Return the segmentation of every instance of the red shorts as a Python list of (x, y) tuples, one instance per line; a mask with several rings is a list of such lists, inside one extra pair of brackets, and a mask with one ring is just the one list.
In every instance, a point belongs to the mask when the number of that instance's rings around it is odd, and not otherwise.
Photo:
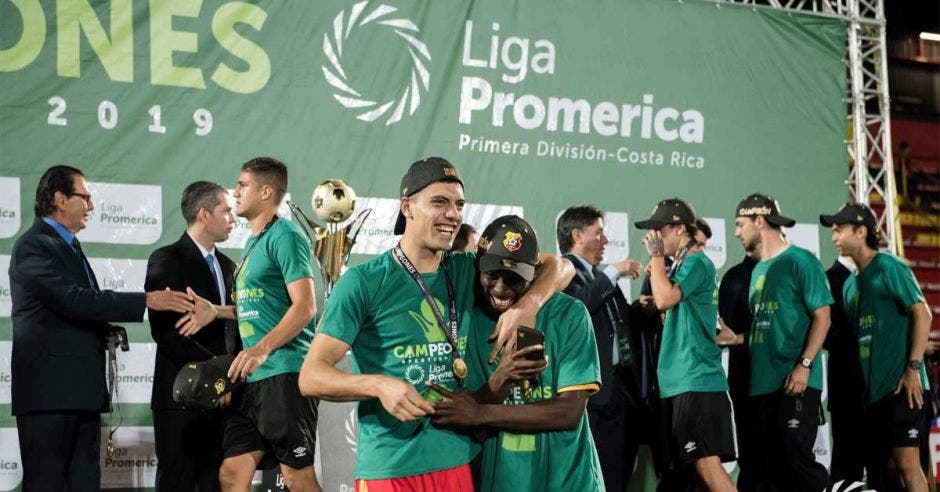
[(355, 480), (355, 492), (435, 492), (442, 491), (473, 492), (474, 488), (469, 464), (448, 469), (416, 475), (396, 478), (367, 480)]

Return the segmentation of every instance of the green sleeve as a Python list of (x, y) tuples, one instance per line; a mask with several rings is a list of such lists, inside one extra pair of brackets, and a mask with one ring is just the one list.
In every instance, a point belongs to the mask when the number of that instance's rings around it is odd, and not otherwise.
[(558, 336), (560, 349), (556, 356), (557, 360), (550, 360), (549, 364), (557, 364), (556, 391), (588, 385), (596, 385), (591, 394), (600, 386), (600, 367), (595, 336), (587, 309), (580, 301), (574, 300), (566, 306), (562, 312), (553, 316), (548, 322), (556, 325), (552, 327), (557, 338)]
[(683, 298), (687, 297), (700, 287), (707, 277), (706, 267), (699, 257), (694, 256), (689, 258), (682, 263), (674, 276), (673, 280), (681, 289)]
[(455, 287), (460, 290), (461, 286), (470, 288), (469, 292), (473, 292), (473, 287), (477, 281), (476, 258), (475, 253), (463, 252), (458, 253), (450, 253), (447, 264), (448, 273), (453, 280)]
[(326, 309), (317, 331), (352, 345), (356, 339), (365, 321), (368, 298), (366, 285), (358, 270), (350, 268), (336, 283), (327, 304)]
[(804, 306), (810, 313), (824, 306), (832, 305), (834, 302), (828, 282), (827, 278), (820, 262), (812, 253), (806, 252), (800, 261), (796, 262), (797, 276), (802, 292)]
[(919, 302), (925, 302), (925, 298), (917, 281), (910, 267), (901, 263), (900, 261), (890, 261), (890, 267), (885, 269), (883, 279), (887, 288), (891, 293), (895, 300), (902, 306), (909, 309), (915, 304)]
[(310, 249), (306, 239), (299, 233), (291, 228), (287, 228), (269, 243), (269, 251), (277, 264), (286, 285), (296, 280), (307, 277), (312, 278), (313, 276), (310, 258)]

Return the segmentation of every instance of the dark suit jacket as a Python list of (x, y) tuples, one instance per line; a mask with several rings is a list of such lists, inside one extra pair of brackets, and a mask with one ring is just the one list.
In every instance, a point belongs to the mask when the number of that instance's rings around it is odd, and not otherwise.
[(831, 324), (824, 345), (829, 352), (828, 365), (829, 393), (828, 406), (831, 411), (847, 410), (851, 411), (859, 409), (864, 405), (864, 383), (859, 360), (857, 334), (852, 326), (846, 313), (843, 291), (844, 284), (852, 272), (837, 260), (826, 272), (832, 295), (835, 302), (831, 307)]
[(95, 286), (91, 287), (81, 259), (53, 228), (37, 218), (32, 225), (14, 244), (9, 271), (11, 286), (13, 335), (12, 354), (12, 408), (15, 416), (40, 411), (81, 411), (104, 412), (108, 410), (108, 396), (105, 378), (105, 343), (109, 322), (142, 321), (146, 300), (145, 293), (120, 293), (108, 290), (98, 290), (96, 279), (91, 278)]
[[(569, 253), (564, 255), (576, 268), (577, 273), (563, 292), (580, 300), (587, 308), (591, 316), (596, 338), (601, 372), (601, 389), (589, 399), (588, 405), (592, 407), (602, 407), (610, 400), (611, 384), (614, 370), (612, 357), (615, 332), (605, 306), (609, 304), (612, 312), (626, 323), (628, 319), (628, 304), (619, 286), (611, 282), (609, 278), (602, 273), (595, 275), (593, 281), (588, 281), (591, 274), (577, 257)], [(639, 347), (637, 340), (632, 340), (632, 347)]]
[(747, 337), (751, 327), (752, 319), (749, 304), (749, 290), (751, 279), (751, 275), (757, 261), (745, 255), (743, 261), (733, 266), (724, 274), (719, 287), (719, 315), (728, 327), (737, 334), (745, 334), (745, 344), (729, 347), (729, 372), (728, 376), (729, 392), (733, 398), (747, 397), (749, 393), (750, 369), (750, 358)]
[[(148, 291), (168, 288), (184, 292), (190, 286), (196, 294), (215, 304), (220, 304), (219, 294), (206, 260), (197, 246), (186, 232), (178, 241), (153, 252), (148, 260), (145, 288)], [(172, 386), (179, 369), (189, 362), (208, 360), (211, 356), (188, 338), (178, 334), (175, 324), (181, 317), (180, 313), (148, 311), (152, 337), (157, 344), (151, 405), (152, 409), (178, 409), (185, 408), (172, 399)], [(226, 321), (217, 319), (191, 337), (215, 355), (234, 352), (235, 347), (226, 347)], [(231, 292), (235, 264), (216, 248), (216, 257), (224, 280), (226, 296)], [(235, 332), (233, 327), (229, 332), (229, 336)], [(226, 304), (231, 304), (231, 300), (226, 298)]]

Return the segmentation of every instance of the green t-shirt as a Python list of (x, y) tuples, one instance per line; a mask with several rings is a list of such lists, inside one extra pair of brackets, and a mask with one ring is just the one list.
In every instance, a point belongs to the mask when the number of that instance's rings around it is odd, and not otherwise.
[[(310, 257), (310, 248), (299, 226), (287, 220), (280, 219), (273, 224), (267, 232), (262, 235), (256, 247), (251, 246), (259, 239), (254, 236), (248, 238), (244, 251), (250, 251), (249, 256), (245, 258), (236, 280), (237, 316), (239, 332), (245, 349), (254, 346), (278, 324), (292, 304), (286, 286), (296, 280), (313, 276)], [(316, 323), (313, 319), (297, 336), (271, 353), (263, 364), (248, 378), (247, 382), (256, 382), (275, 375), (299, 372), (312, 339)]]
[[(381, 374), (408, 382), (423, 394), (428, 380), (450, 389), (457, 389), (452, 370), (451, 346), (419, 287), (389, 251), (347, 271), (334, 287), (317, 333), (341, 340), (351, 346), (353, 372), (360, 374)], [(377, 398), (358, 403), (359, 424), (355, 478), (360, 479), (381, 479), (403, 477), (447, 469), (469, 463), (480, 449), (468, 436), (433, 426), (428, 418), (403, 423), (387, 412)], [(458, 315), (458, 349), (465, 352), (473, 305), (473, 287), (476, 277), (474, 254), (452, 254), (446, 266), (454, 285)], [(449, 321), (448, 295), (445, 276), (440, 267), (437, 272), (422, 275), (445, 320)], [(468, 377), (465, 385), (469, 390), (477, 389), (480, 383)]]
[[(518, 492), (525, 491), (602, 491), (604, 487), (599, 460), (585, 411), (576, 429), (529, 434), (504, 431), (484, 441), (483, 449), (480, 490), (485, 492), (496, 491)], [(545, 352), (549, 361), (548, 367), (540, 376), (538, 385), (532, 385), (532, 402), (547, 400), (567, 391), (585, 390), (592, 394), (599, 389), (600, 373), (596, 342), (589, 315), (583, 304), (568, 295), (557, 293), (543, 306), (537, 315), (535, 329), (545, 334)], [(495, 325), (495, 321), (482, 311), (476, 310), (468, 348), (470, 371), (482, 382), (495, 370), (498, 363), (489, 364), (487, 360), (492, 344), (487, 340)], [(520, 405), (525, 403), (520, 386), (514, 385), (503, 404)]]
[[(863, 378), (868, 387), (868, 402), (878, 401), (894, 390), (905, 369), (910, 345), (910, 307), (919, 302), (925, 302), (924, 296), (910, 268), (903, 260), (885, 253), (878, 253), (867, 267), (859, 274), (850, 276), (844, 285), (843, 290), (846, 308), (858, 335), (860, 360)], [(920, 370), (921, 382), (925, 390), (930, 388), (923, 365)]]
[[(812, 319), (812, 311), (834, 303), (821, 262), (810, 252), (792, 245), (773, 258), (758, 262), (752, 273), (749, 295), (749, 305), (753, 316), (750, 337), (751, 371), (750, 396), (763, 395), (781, 389), (788, 375), (798, 362), (801, 356)], [(808, 387), (822, 390), (822, 368), (817, 354), (810, 372)]]
[(682, 292), (682, 299), (677, 305), (667, 311), (664, 326), (657, 373), (662, 397), (666, 398), (687, 392), (711, 392), (728, 390), (727, 378), (721, 363), (721, 350), (716, 343), (717, 303), (716, 273), (713, 263), (703, 252), (697, 252), (685, 258), (673, 275), (672, 281), (679, 286)]

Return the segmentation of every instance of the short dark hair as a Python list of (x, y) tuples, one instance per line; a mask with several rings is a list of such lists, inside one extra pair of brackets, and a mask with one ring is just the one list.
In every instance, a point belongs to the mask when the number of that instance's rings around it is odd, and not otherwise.
[(283, 162), (271, 157), (256, 157), (242, 164), (241, 171), (246, 172), (251, 172), (255, 177), (259, 184), (273, 187), (275, 191), (275, 200), (279, 203), (286, 193), (288, 181), (288, 171), (286, 166)]
[(458, 230), (451, 248), (451, 251), (459, 252), (464, 251), (468, 244), (470, 236), (478, 231), (471, 225), (463, 222)]
[(74, 176), (85, 176), (79, 169), (73, 167), (62, 165), (58, 165), (48, 168), (40, 179), (36, 189), (34, 208), (35, 217), (47, 216), (56, 211), (55, 198), (55, 193), (60, 192), (69, 197), (73, 196), (75, 192), (74, 181)]
[(878, 250), (879, 246), (879, 234), (878, 230), (872, 230), (863, 224), (851, 224), (853, 231), (857, 231), (860, 227), (865, 226), (867, 231), (865, 241), (866, 246), (874, 250)]
[(199, 209), (205, 209), (210, 213), (220, 204), (219, 192), (225, 193), (225, 189), (218, 184), (206, 181), (197, 181), (189, 185), (184, 189), (181, 201), (181, 211), (188, 226), (195, 222)]
[(572, 232), (576, 229), (582, 229), (589, 226), (598, 220), (604, 218), (604, 213), (592, 205), (577, 205), (568, 208), (562, 213), (558, 220), (556, 230), (557, 239), (559, 248), (562, 253), (568, 253), (573, 246)]

